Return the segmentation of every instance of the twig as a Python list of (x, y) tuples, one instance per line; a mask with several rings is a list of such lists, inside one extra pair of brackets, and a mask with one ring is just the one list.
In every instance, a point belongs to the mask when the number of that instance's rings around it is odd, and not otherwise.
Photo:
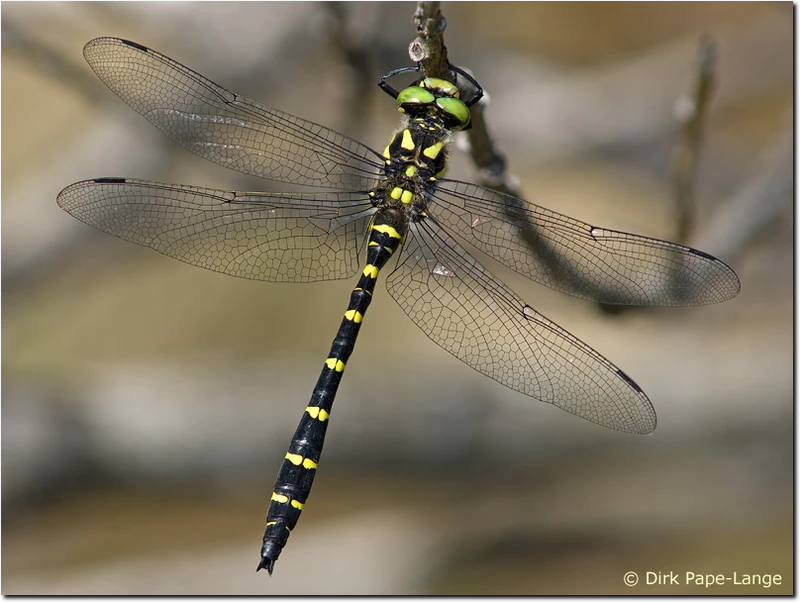
[(409, 55), (412, 61), (419, 63), (422, 71), (427, 77), (435, 77), (449, 80), (452, 76), (449, 71), (449, 65), (446, 46), (444, 45), (443, 34), (447, 24), (441, 12), (439, 1), (419, 1), (413, 19), (417, 34), (417, 38), (409, 45)]
[[(409, 45), (409, 55), (412, 61), (418, 62), (425, 76), (451, 79), (446, 47), (444, 43), (443, 34), (447, 24), (440, 10), (440, 1), (420, 1), (417, 6), (413, 19), (417, 32), (417, 38)], [(471, 157), (479, 172), (479, 181), (485, 186), (515, 196), (520, 196), (515, 179), (507, 175), (505, 157), (498, 151), (490, 136), (484, 114), (485, 100), (471, 107), (471, 128), (468, 132)]]
[(717, 53), (715, 40), (710, 37), (703, 37), (698, 48), (697, 67), (694, 86), (691, 96), (687, 94), (681, 96), (676, 103), (676, 117), (681, 126), (680, 132), (673, 149), (671, 170), (677, 214), (677, 241), (683, 244), (688, 240), (692, 230), (694, 221), (693, 217), (694, 185), (700, 158), (705, 123), (709, 103), (715, 82)]
[(754, 175), (730, 197), (724, 203), (702, 235), (694, 237), (692, 243), (713, 254), (730, 260), (740, 255), (743, 248), (783, 211), (791, 205), (793, 197), (794, 142), (793, 137), (793, 116), (790, 108), (784, 123), (760, 159), (760, 165)]

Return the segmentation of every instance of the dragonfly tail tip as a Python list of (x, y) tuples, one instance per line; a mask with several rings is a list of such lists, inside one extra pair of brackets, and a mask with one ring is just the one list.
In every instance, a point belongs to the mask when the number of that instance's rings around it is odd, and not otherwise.
[(266, 569), (271, 577), (272, 573), (273, 575), (273, 571), (275, 562), (274, 559), (262, 558), (257, 567), (256, 572), (260, 571), (262, 569)]

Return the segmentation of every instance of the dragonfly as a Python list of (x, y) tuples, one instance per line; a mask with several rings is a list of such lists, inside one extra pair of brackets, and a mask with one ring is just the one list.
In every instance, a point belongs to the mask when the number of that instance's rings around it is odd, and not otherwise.
[[(275, 282), (308, 282), (359, 277), (318, 380), (281, 465), (269, 505), (258, 567), (271, 573), (307, 501), (318, 466), (335, 397), (381, 272), (392, 261), (385, 287), (409, 318), (436, 344), (476, 370), (514, 390), (605, 427), (629, 433), (650, 434), (656, 427), (656, 412), (647, 395), (625, 372), (528, 304), (482, 266), (464, 245), (478, 250), (524, 276), (559, 291), (603, 303), (638, 305), (699, 305), (725, 301), (739, 294), (740, 280), (727, 264), (704, 252), (665, 241), (598, 227), (491, 189), (443, 177), (453, 134), (470, 127), (470, 109), (484, 94), (474, 77), (453, 65), (450, 80), (423, 76), (398, 92), (388, 82), (392, 76), (418, 67), (402, 67), (383, 76), (378, 84), (394, 100), (403, 120), (382, 153), (340, 133), (233, 93), (179, 63), (143, 45), (119, 38), (101, 37), (86, 43), (83, 55), (95, 73), (117, 96), (178, 144), (201, 157), (246, 174), (310, 188), (299, 193), (229, 191), (119, 177), (103, 177), (73, 183), (57, 195), (59, 207), (92, 227), (196, 266), (239, 277)], [(535, 233), (541, 248), (534, 253), (522, 233)]]

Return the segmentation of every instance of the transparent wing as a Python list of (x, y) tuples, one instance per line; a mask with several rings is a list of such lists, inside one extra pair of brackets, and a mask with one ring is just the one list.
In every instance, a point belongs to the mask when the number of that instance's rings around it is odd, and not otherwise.
[(575, 296), (610, 304), (679, 306), (718, 303), (734, 297), (740, 292), (740, 282), (734, 271), (723, 262), (701, 251), (657, 239), (600, 228), (526, 202), (518, 198), (478, 186), (451, 180), (440, 180), (431, 203), (442, 225), (494, 259), (523, 275), (549, 287)]
[(278, 282), (306, 282), (352, 277), (359, 269), (359, 252), (365, 238), (373, 208), (366, 195), (343, 193), (281, 194), (235, 192), (120, 178), (102, 178), (73, 183), (58, 194), (57, 201), (59, 206), (78, 219), (98, 229), (188, 263), (215, 271), (245, 278)]
[(376, 152), (358, 142), (324, 127), (268, 107), (228, 91), (188, 68), (157, 52), (132, 42), (115, 38), (96, 38), (85, 45), (83, 53), (88, 63), (102, 81), (125, 102), (180, 145), (206, 159), (244, 173), (279, 181), (344, 190), (370, 190), (382, 170), (383, 160)]
[(388, 292), (431, 340), (476, 370), (513, 389), (554, 405), (589, 421), (621, 431), (643, 434), (652, 432), (656, 425), (655, 411), (647, 396), (630, 378), (594, 350), (534, 310), (496, 279), (471, 257), (434, 221), (430, 218), (410, 228), (397, 268), (387, 278)]

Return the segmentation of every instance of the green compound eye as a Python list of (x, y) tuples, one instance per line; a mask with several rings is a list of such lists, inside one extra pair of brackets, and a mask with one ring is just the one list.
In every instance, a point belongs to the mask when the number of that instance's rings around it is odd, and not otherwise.
[(457, 86), (446, 80), (438, 78), (425, 78), (420, 84), (423, 88), (440, 90), (441, 95), (455, 98), (459, 98), (460, 92)]
[(470, 121), (470, 113), (469, 109), (464, 102), (456, 98), (445, 97), (436, 99), (436, 105), (449, 117), (454, 124), (453, 129), (462, 129), (468, 125)]
[(398, 107), (408, 104), (409, 105), (421, 105), (433, 103), (436, 97), (429, 91), (417, 86), (411, 86), (402, 90), (396, 98)]

